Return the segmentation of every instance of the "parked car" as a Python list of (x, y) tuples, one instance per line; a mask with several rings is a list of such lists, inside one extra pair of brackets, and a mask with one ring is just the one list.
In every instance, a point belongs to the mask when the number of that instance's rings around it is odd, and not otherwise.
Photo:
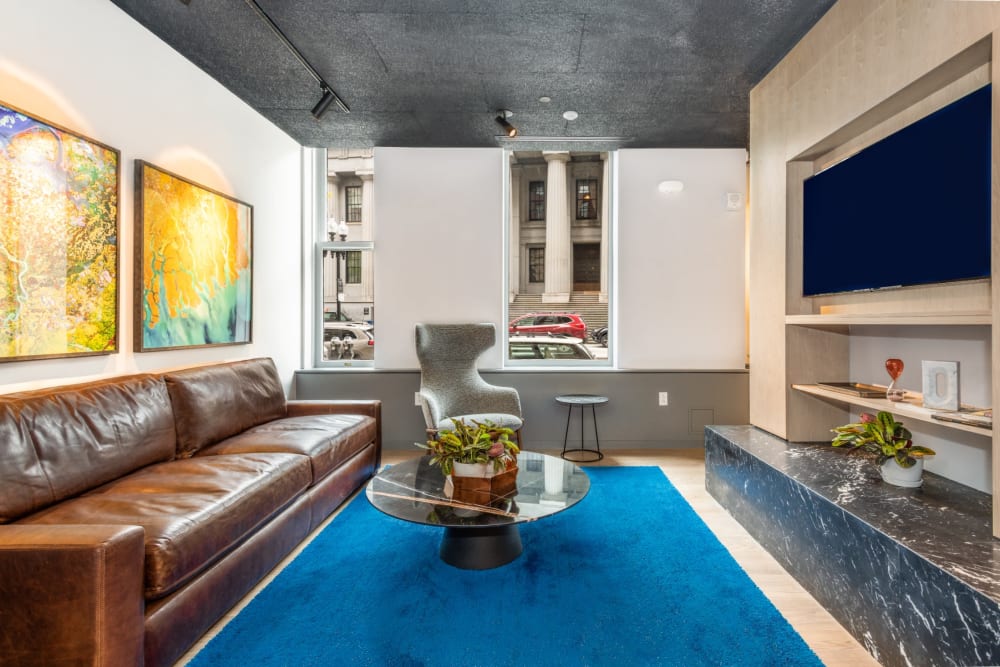
[(355, 359), (360, 360), (372, 360), (374, 356), (374, 334), (371, 326), (363, 323), (354, 323), (337, 322), (324, 324), (323, 360)]
[(557, 335), (539, 335), (525, 336), (513, 335), (508, 337), (509, 356), (510, 360), (527, 359), (547, 359), (554, 360), (577, 359), (594, 359), (593, 355), (580, 338)]
[(594, 341), (604, 347), (608, 347), (608, 327), (599, 327), (593, 331), (591, 335)]
[(575, 337), (585, 341), (587, 333), (587, 326), (579, 315), (570, 313), (533, 313), (518, 317), (509, 323), (509, 335), (523, 335), (558, 334)]

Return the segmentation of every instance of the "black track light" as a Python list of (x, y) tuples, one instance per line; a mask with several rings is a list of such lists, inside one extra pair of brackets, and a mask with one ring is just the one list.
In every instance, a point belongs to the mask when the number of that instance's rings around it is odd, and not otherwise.
[(323, 96), (312, 109), (311, 112), (314, 118), (319, 119), (324, 113), (336, 97), (332, 90), (326, 87), (322, 87)]
[(517, 128), (510, 123), (507, 119), (513, 115), (510, 110), (502, 109), (497, 111), (496, 121), (504, 130), (505, 136), (512, 138), (517, 136), (518, 132)]

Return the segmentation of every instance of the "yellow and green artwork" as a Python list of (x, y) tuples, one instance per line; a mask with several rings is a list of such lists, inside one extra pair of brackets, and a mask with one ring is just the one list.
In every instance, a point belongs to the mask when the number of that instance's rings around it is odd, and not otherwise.
[(136, 160), (136, 283), (135, 347), (138, 352), (198, 346), (246, 344), (251, 341), (252, 266), (252, 206), (199, 185), (143, 161)]
[(0, 361), (114, 353), (117, 349), (119, 151), (34, 117), (0, 103)]

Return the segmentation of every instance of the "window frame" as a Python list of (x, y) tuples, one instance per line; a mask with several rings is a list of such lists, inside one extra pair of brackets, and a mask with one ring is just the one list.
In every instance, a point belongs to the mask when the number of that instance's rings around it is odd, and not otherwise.
[[(546, 181), (542, 180), (534, 180), (528, 182), (528, 214), (527, 219), (531, 222), (544, 222), (546, 219)], [(535, 199), (536, 194), (533, 190), (536, 185), (541, 186), (540, 199)], [(536, 218), (536, 206), (540, 206), (540, 212)]]
[[(603, 151), (607, 177), (602, 208), (594, 207), (595, 218), (606, 225), (607, 297), (609, 340), (606, 359), (515, 359), (510, 357), (509, 338), (509, 323), (518, 316), (511, 314), (511, 301), (508, 297), (511, 293), (511, 254), (517, 252), (520, 258), (517, 270), (521, 272), (528, 257), (520, 238), (513, 238), (511, 200), (512, 179), (510, 166), (516, 149), (505, 148), (503, 154), (502, 184), (504, 229), (504, 285), (502, 337), (498, 337), (502, 348), (502, 368), (544, 371), (548, 370), (592, 372), (596, 370), (613, 370), (617, 368), (617, 338), (616, 332), (617, 314), (616, 306), (617, 262), (617, 234), (618, 150)], [(539, 309), (557, 314), (560, 309), (546, 305)], [(601, 182), (603, 177), (596, 179), (578, 179)], [(572, 313), (572, 309), (566, 308), (565, 313)]]
[[(344, 198), (345, 206), (344, 221), (348, 223), (358, 223), (362, 222), (363, 216), (363, 185), (344, 185)], [(355, 212), (357, 217), (352, 217)]]
[[(318, 368), (359, 367), (374, 367), (374, 359), (369, 360), (353, 359), (341, 359), (327, 360), (323, 359), (324, 338), (323, 334), (325, 322), (324, 315), (324, 253), (329, 252), (371, 252), (374, 260), (374, 241), (354, 241), (340, 242), (320, 241), (315, 244), (314, 251), (314, 265), (318, 267), (314, 274), (314, 311), (317, 315), (318, 324), (313, 347), (314, 367)], [(373, 306), (375, 300), (373, 295)]]
[[(528, 283), (539, 284), (544, 284), (545, 278), (545, 246), (527, 246), (528, 265), (527, 278)], [(533, 273), (535, 258), (532, 256), (535, 254), (540, 255), (541, 265), (537, 280), (533, 278)]]
[[(588, 178), (577, 178), (575, 181), (575, 220), (598, 220), (599, 217), (597, 213), (600, 205), (599, 194), (598, 179)], [(581, 184), (594, 184), (587, 187), (593, 190), (590, 192), (591, 198), (586, 200), (582, 195), (586, 194), (581, 191)], [(586, 205), (592, 215), (582, 216), (580, 214), (582, 205)]]
[(347, 250), (345, 260), (345, 275), (344, 280), (345, 284), (362, 284), (362, 255), (360, 250)]

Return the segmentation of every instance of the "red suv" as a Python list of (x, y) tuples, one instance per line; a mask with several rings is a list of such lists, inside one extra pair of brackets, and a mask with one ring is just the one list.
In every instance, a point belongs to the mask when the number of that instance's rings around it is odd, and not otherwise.
[(542, 335), (550, 333), (566, 335), (585, 340), (587, 331), (586, 325), (578, 314), (567, 313), (532, 313), (516, 318), (509, 323), (509, 334), (514, 335)]

